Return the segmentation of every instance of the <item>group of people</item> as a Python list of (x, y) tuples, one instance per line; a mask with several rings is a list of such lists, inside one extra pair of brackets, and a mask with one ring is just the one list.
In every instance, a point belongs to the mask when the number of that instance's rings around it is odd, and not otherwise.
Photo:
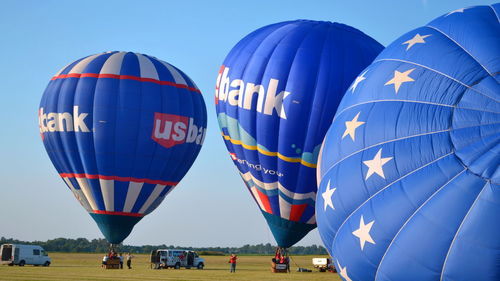
[[(115, 251), (111, 250), (108, 254), (103, 257), (102, 263), (102, 267), (106, 267), (106, 266), (110, 260), (119, 260), (119, 268), (123, 270), (123, 264), (124, 258), (122, 253), (117, 254)], [(289, 260), (286, 253), (282, 253), (280, 249), (277, 249), (274, 258), (272, 259), (274, 263), (281, 264), (288, 264)], [(235, 273), (236, 271), (237, 255), (233, 253), (230, 256), (228, 263), (230, 263), (230, 273)], [(127, 253), (125, 257), (127, 264), (128, 269), (131, 269), (131, 263), (134, 256), (129, 253)], [(179, 259), (184, 259), (184, 255), (179, 256)]]
[(275, 263), (278, 264), (287, 264), (289, 263), (289, 259), (288, 256), (285, 251), (281, 248), (277, 248), (275, 253), (275, 257), (271, 260)]
[[(122, 254), (122, 253), (117, 254), (115, 251), (111, 250), (107, 255), (104, 255), (102, 262), (102, 267), (106, 268), (109, 262), (112, 261), (118, 261), (119, 259), (119, 268), (123, 270), (123, 266), (124, 258)], [(127, 264), (128, 269), (131, 269), (132, 262), (132, 258), (135, 257), (129, 253), (127, 253), (125, 257)]]
[[(278, 264), (285, 264), (287, 265), (287, 269), (288, 273), (290, 271), (289, 266), (289, 258), (287, 254), (284, 249), (278, 248), (277, 248), (275, 253), (275, 257), (271, 260), (275, 263)], [(230, 256), (228, 263), (230, 264), (230, 273), (235, 273), (236, 271), (237, 255), (233, 253)]]
[[(284, 248), (277, 248), (275, 253), (275, 257), (272, 259), (273, 265), (273, 269), (277, 272), (285, 272), (284, 269), (287, 272), (290, 272), (289, 259), (288, 254)], [(280, 265), (281, 268), (277, 268), (279, 267), (276, 265)], [(283, 268), (283, 265), (287, 266), (285, 267), (286, 269)]]

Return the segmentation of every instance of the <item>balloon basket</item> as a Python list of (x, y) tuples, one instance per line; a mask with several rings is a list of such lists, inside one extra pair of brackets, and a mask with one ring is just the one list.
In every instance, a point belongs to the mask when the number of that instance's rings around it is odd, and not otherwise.
[(106, 266), (105, 264), (105, 269), (120, 269), (120, 260), (118, 259), (109, 259), (107, 262)]
[(271, 263), (271, 272), (276, 273), (288, 273), (289, 271), (289, 264), (283, 264), (272, 262)]
[(122, 268), (120, 258), (118, 255), (118, 244), (110, 244), (107, 256), (108, 256), (108, 258), (105, 264), (103, 264), (103, 267), (106, 269), (118, 269)]
[(288, 252), (286, 248), (277, 247), (275, 253), (275, 257), (272, 259), (271, 264), (271, 272), (276, 273), (286, 273), (290, 272), (288, 253)]

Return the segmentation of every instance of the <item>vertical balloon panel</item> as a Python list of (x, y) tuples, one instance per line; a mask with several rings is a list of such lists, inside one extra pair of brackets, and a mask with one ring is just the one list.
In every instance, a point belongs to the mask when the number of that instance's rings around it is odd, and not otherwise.
[(379, 43), (354, 28), (338, 23), (299, 20), (273, 24), (254, 31), (241, 40), (229, 53), (220, 69), (216, 86), (215, 100), (218, 119), (224, 141), (231, 157), (248, 189), (264, 215), (277, 242), (280, 247), (290, 247), (301, 239), (316, 226), (314, 211), (316, 192), (315, 168), (320, 145), (343, 94), (362, 69), (366, 67), (383, 48)]
[(188, 171), (199, 152), (205, 136), (206, 124), (206, 108), (200, 92), (192, 80), (180, 70), (165, 62), (143, 54), (124, 52), (107, 52), (86, 57), (65, 67), (54, 76), (43, 95), (39, 111), (40, 130), (43, 141), (50, 158), (59, 174), (81, 203), (94, 219), (109, 242), (116, 244), (125, 239), (139, 220), (157, 207)]

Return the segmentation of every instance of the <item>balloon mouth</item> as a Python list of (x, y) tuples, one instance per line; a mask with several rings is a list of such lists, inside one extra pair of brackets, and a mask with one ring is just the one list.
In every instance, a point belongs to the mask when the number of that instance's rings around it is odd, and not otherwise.
[(460, 100), (453, 111), (452, 123), (450, 136), (456, 155), (471, 172), (487, 180), (491, 180), (494, 183), (500, 183), (500, 127), (499, 114), (500, 86), (497, 80), (493, 76), (488, 76), (471, 87), (465, 90)]
[(94, 219), (103, 235), (104, 235), (107, 241), (112, 244), (120, 244), (130, 234), (134, 227), (142, 218), (142, 216), (137, 216), (108, 214), (90, 213), (91, 217)]
[(292, 246), (298, 242), (312, 230), (316, 228), (316, 224), (309, 224), (301, 222), (286, 220), (278, 216), (270, 214), (266, 212), (262, 211), (262, 213), (264, 216), (279, 247), (288, 248)]

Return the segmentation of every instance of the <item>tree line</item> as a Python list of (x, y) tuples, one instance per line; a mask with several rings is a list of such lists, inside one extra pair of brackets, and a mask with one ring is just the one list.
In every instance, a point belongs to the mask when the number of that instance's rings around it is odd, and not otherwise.
[[(274, 255), (276, 246), (268, 244), (246, 245), (239, 247), (183, 247), (163, 244), (161, 245), (146, 245), (140, 246), (124, 245), (120, 244), (119, 249), (122, 252), (140, 253), (147, 254), (156, 249), (181, 249), (197, 251), (201, 255), (227, 255), (233, 253), (254, 255)], [(109, 251), (109, 243), (104, 239), (95, 239), (89, 240), (85, 238), (70, 239), (64, 238), (58, 238), (45, 241), (20, 241), (20, 240), (1, 237), (0, 244), (34, 244), (42, 246), (46, 251), (53, 252), (88, 253), (101, 253)], [(309, 246), (295, 246), (288, 249), (291, 255), (326, 255), (328, 254), (324, 247), (315, 245)]]

